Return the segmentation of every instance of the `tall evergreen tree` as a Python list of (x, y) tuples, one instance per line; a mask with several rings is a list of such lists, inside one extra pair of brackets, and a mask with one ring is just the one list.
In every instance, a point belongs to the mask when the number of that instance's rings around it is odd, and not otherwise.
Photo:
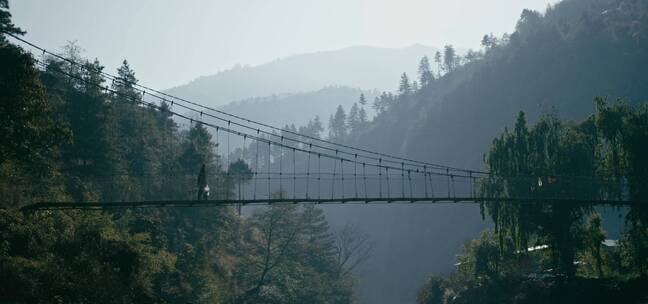
[[(101, 88), (104, 81), (100, 74), (104, 67), (96, 60), (92, 62), (84, 62), (83, 67), (74, 72), (80, 79), (65, 88), (65, 95), (67, 102), (65, 106), (65, 111), (73, 136), (73, 142), (65, 146), (63, 151), (69, 167), (86, 177), (90, 174), (95, 175), (100, 172), (106, 172), (110, 167), (109, 153), (110, 149), (107, 135), (105, 94)], [(60, 83), (70, 84), (67, 80)]]
[(409, 79), (406, 73), (403, 73), (400, 80), (399, 85), (399, 89), (398, 91), (400, 96), (407, 96), (411, 94), (412, 92), (412, 87), (410, 83)]
[(442, 55), (440, 51), (436, 51), (434, 57), (434, 61), (437, 65), (437, 73), (439, 77), (441, 76), (441, 72), (444, 71), (443, 61), (442, 60)]
[(40, 72), (35, 68), (32, 56), (11, 44), (0, 42), (0, 92), (0, 164), (13, 159), (37, 163), (41, 161), (68, 137), (67, 129), (53, 116), (56, 106), (52, 101), (47, 99), (46, 92), (39, 78)]
[(362, 127), (363, 127), (368, 123), (368, 119), (367, 114), (364, 107), (361, 107), (359, 111), (358, 118), (359, 118), (359, 122), (361, 126)]
[(360, 126), (359, 108), (357, 104), (358, 103), (354, 103), (351, 108), (349, 112), (349, 114), (347, 118), (347, 127), (349, 131), (349, 133), (357, 132)]
[(421, 88), (424, 88), (428, 86), (434, 79), (433, 73), (431, 69), (429, 60), (427, 56), (424, 56), (420, 61), (418, 69), (419, 77), (419, 83)]
[(323, 126), (319, 117), (320, 116), (315, 116), (315, 118), (309, 121), (306, 126), (300, 126), (298, 132), (299, 133), (308, 136), (318, 138), (320, 138), (323, 131)]
[(362, 92), (359, 98), (359, 103), (363, 108), (367, 103), (367, 101), (365, 96)]
[(377, 96), (374, 100), (373, 107), (376, 111), (378, 115), (386, 111), (388, 107), (390, 107), (393, 103), (395, 98), (392, 93), (388, 92), (384, 92), (379, 96)]
[(135, 76), (135, 72), (131, 68), (127, 60), (123, 59), (122, 66), (120, 66), (117, 71), (117, 76), (116, 80), (112, 84), (112, 89), (117, 92), (113, 98), (117, 98), (127, 102), (133, 103), (137, 103), (141, 98), (141, 93), (137, 92), (134, 86), (136, 85), (138, 81)]
[(180, 159), (180, 163), (184, 171), (190, 174), (197, 174), (202, 164), (206, 164), (207, 168), (210, 173), (213, 173), (216, 165), (216, 156), (213, 149), (214, 149), (215, 145), (212, 141), (212, 136), (202, 124), (196, 123), (188, 132), (186, 139), (183, 146), (183, 152)]
[(450, 72), (456, 68), (458, 58), (456, 52), (453, 46), (451, 45), (445, 45), (444, 48), (443, 61), (444, 69), (446, 72)]
[[(307, 250), (309, 263), (319, 269), (323, 270), (330, 266), (332, 261), (335, 249), (335, 244), (334, 236), (331, 232), (323, 210), (312, 205), (303, 206), (302, 215), (302, 230), (301, 230)], [(328, 269), (329, 272), (333, 272), (337, 269)]]
[(346, 138), (347, 132), (347, 117), (343, 107), (339, 105), (334, 115), (331, 116), (329, 120), (329, 139), (335, 141), (342, 141)]
[(16, 35), (23, 35), (25, 32), (20, 29), (13, 24), (11, 20), (11, 14), (9, 11), (9, 5), (8, 0), (0, 0), (0, 43), (6, 42), (5, 33), (8, 33)]

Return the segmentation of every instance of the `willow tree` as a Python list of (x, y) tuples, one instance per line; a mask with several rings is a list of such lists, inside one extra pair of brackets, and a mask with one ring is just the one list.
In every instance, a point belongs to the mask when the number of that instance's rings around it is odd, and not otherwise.
[(644, 276), (648, 276), (648, 202), (648, 160), (646, 153), (648, 146), (648, 108), (645, 104), (638, 107), (633, 107), (626, 102), (620, 101), (610, 104), (605, 99), (597, 98), (596, 124), (602, 139), (602, 145), (603, 169), (611, 173), (611, 179), (607, 189), (610, 196), (614, 198), (629, 199), (637, 203), (632, 206), (626, 219), (628, 226), (627, 232), (622, 241), (624, 262), (629, 267)]
[(598, 186), (594, 177), (598, 163), (596, 156), (597, 147), (594, 135), (586, 128), (564, 125), (554, 116), (543, 116), (529, 131), (524, 114), (520, 111), (513, 132), (505, 130), (503, 134), (494, 140), (490, 152), (486, 155), (485, 160), (491, 175), (482, 182), (482, 195), (494, 198), (512, 198), (533, 199), (538, 202), (517, 202), (506, 200), (487, 202), (483, 206), (494, 221), (500, 244), (508, 237), (514, 239), (518, 250), (525, 251), (532, 245), (548, 245), (552, 266), (571, 276), (575, 271), (573, 264), (576, 251), (580, 244), (579, 233), (582, 229), (582, 218), (591, 212), (590, 208), (582, 205), (561, 203), (557, 199), (576, 198), (594, 198), (598, 192)]

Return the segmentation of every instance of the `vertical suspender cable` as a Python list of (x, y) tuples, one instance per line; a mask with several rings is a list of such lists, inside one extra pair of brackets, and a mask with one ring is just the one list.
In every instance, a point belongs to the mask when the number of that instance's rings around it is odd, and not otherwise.
[(293, 200), (297, 199), (296, 198), (296, 159), (296, 153), (295, 148), (292, 149), (293, 155)]
[(447, 183), (447, 197), (450, 197), (450, 192), (451, 194), (450, 187), (450, 176), (449, 171), (450, 170), (446, 169)]
[(270, 175), (271, 157), (271, 152), (270, 154), (271, 148), (271, 143), (272, 142), (268, 141), (268, 147), (267, 166), (266, 172), (267, 176), (267, 182), (268, 200), (272, 199), (271, 198), (271, 179)]
[(354, 179), (354, 193), (355, 193), (354, 197), (357, 198), (358, 198), (357, 178), (357, 154), (355, 154), (354, 157), (354, 175), (353, 173)]
[(390, 197), (391, 199), (390, 188), (390, 184), (389, 171), (389, 167), (387, 166), (386, 165), (385, 170), (387, 186), (387, 193), (388, 201)]
[[(335, 186), (336, 172), (337, 163), (334, 159), (332, 160), (333, 166), (333, 172), (331, 182), (331, 199), (335, 198), (334, 197)], [(337, 150), (336, 152), (336, 157), (337, 155)]]
[(344, 166), (343, 159), (340, 159), (341, 173), (341, 196), (344, 200), (345, 196), (345, 193), (344, 188), (345, 190), (344, 184), (345, 180), (344, 175)]
[(280, 185), (279, 190), (279, 198), (282, 199), (283, 199), (284, 192), (283, 185), (283, 170), (282, 172), (283, 166), (283, 135), (281, 138), (281, 144), (279, 147), (279, 154), (280, 158), (279, 165), (279, 181)]
[(368, 199), (367, 182), (366, 170), (366, 165), (363, 161), (362, 166), (363, 175), (364, 189), (365, 199), (365, 203), (368, 203), (367, 197)]
[[(215, 146), (216, 152), (215, 150), (216, 156), (216, 162), (217, 168), (222, 162), (222, 158), (219, 154), (220, 141), (219, 138), (219, 128), (220, 127), (216, 126)], [(221, 177), (217, 179), (217, 183), (216, 188), (214, 192), (216, 198), (220, 200), (221, 196), (219, 192), (221, 191), (225, 188), (225, 184), (222, 180), (222, 175)]]
[[(257, 196), (257, 183), (259, 167), (258, 161), (259, 151), (259, 141), (257, 138), (256, 142), (255, 161), (255, 167), (253, 176), (254, 180), (254, 190), (253, 199), (256, 200)], [(258, 137), (259, 132), (258, 128), (257, 131), (257, 135)]]
[(413, 197), (413, 192), (411, 176), (411, 170), (407, 170), (407, 176), (409, 184), (410, 196), (411, 197)]
[(378, 173), (379, 192), (379, 197), (382, 198), (382, 159), (379, 159)]
[(454, 175), (450, 175), (450, 176), (452, 183), (452, 193), (454, 198), (456, 198), (456, 191), (455, 186)]
[[(242, 155), (241, 157), (243, 162), (247, 167), (246, 154), (246, 141), (247, 135), (244, 135), (243, 137), (244, 139), (243, 144)], [(245, 185), (241, 185), (241, 184), (243, 180), (242, 179), (241, 172), (239, 172), (238, 177), (239, 187), (243, 187), (241, 194), (239, 199), (241, 199), (245, 200)], [(239, 206), (239, 214), (240, 212), (240, 204)]]
[(434, 191), (432, 177), (432, 173), (430, 173), (432, 172), (428, 173), (428, 175), (430, 186), (430, 193), (431, 197), (434, 197), (435, 196)]
[(306, 195), (306, 199), (309, 199), (309, 194), (310, 174), (311, 157), (312, 149), (312, 144), (309, 144), (309, 149), (307, 159), (307, 164), (306, 183), (306, 187), (305, 191)]
[(405, 175), (404, 166), (404, 162), (401, 162), (401, 176), (402, 198), (405, 198)]
[(428, 197), (428, 193), (427, 176), (427, 168), (428, 167), (424, 166), (424, 170), (423, 175), (424, 173), (424, 187), (425, 191), (424, 194), (426, 198)]

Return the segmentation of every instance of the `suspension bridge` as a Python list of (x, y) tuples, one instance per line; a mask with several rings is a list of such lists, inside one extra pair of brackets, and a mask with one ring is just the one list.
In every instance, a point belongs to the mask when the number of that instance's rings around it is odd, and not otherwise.
[[(613, 182), (607, 176), (495, 176), (489, 172), (462, 168), (412, 159), (328, 140), (284, 129), (229, 113), (135, 83), (127, 83), (117, 76), (98, 70), (91, 70), (103, 78), (104, 82), (90, 81), (60, 67), (53, 67), (45, 61), (48, 56), (69, 64), (77, 69), (93, 68), (49, 51), (19, 37), (10, 35), (32, 52), (35, 61), (40, 68), (97, 88), (105, 92), (107, 96), (116, 96), (115, 101), (137, 104), (145, 108), (167, 113), (177, 122), (184, 122), (185, 129), (197, 124), (210, 130), (215, 140), (215, 154), (220, 155), (219, 164), (207, 175), (205, 184), (215, 190), (198, 200), (197, 185), (198, 172), (157, 176), (126, 176), (140, 181), (143, 186), (135, 195), (119, 187), (125, 175), (115, 173), (91, 178), (93, 183), (107, 189), (103, 199), (95, 201), (63, 201), (36, 199), (23, 210), (128, 208), (287, 204), (303, 203), (322, 204), (461, 203), (479, 203), (492, 201), (526, 203), (540, 203), (548, 201), (569, 204), (585, 204), (628, 205), (636, 203), (624, 198), (610, 198), (602, 191), (579, 191), (603, 186)], [(489, 196), (479, 189), (484, 180), (496, 178), (528, 186), (527, 194), (516, 196)], [(127, 85), (140, 95), (126, 94), (113, 89), (115, 82)], [(168, 142), (175, 141), (173, 132), (169, 132)], [(247, 169), (242, 172), (236, 170), (235, 164)]]

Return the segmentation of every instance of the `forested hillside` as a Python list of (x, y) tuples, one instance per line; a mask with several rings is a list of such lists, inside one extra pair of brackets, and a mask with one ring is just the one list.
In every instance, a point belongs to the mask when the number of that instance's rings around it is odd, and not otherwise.
[[(220, 106), (238, 100), (276, 95), (302, 93), (317, 91), (330, 86), (344, 86), (366, 90), (391, 90), (400, 73), (410, 63), (425, 55), (431, 56), (437, 49), (420, 45), (414, 45), (400, 49), (394, 49), (360, 46), (331, 51), (295, 55), (257, 66), (240, 66), (208, 76), (201, 77), (187, 84), (169, 89), (168, 93), (196, 101), (211, 106)], [(411, 70), (405, 69), (409, 72), (414, 72), (416, 67), (412, 66)]]
[(79, 202), (159, 199), (168, 196), (196, 198), (196, 177), (209, 178), (214, 196), (229, 197), (234, 184), (230, 170), (250, 172), (243, 161), (224, 170), (219, 155), (215, 154), (216, 143), (203, 125), (195, 124), (183, 129), (172, 120), (168, 104), (144, 106), (142, 95), (133, 87), (138, 81), (133, 70), (125, 59), (113, 83), (103, 83), (101, 62), (83, 59), (74, 44), (70, 44), (59, 57), (45, 56), (37, 58), (8, 41), (6, 34), (21, 36), (23, 31), (11, 23), (7, 0), (0, 0), (0, 151), (0, 303), (352, 303), (354, 279), (351, 273), (355, 254), (355, 230), (348, 228), (338, 232), (330, 229), (322, 211), (314, 207), (276, 206), (261, 210), (246, 218), (241, 217), (234, 208), (144, 209), (92, 211), (26, 211), (19, 208), (36, 201), (61, 200)]
[[(298, 126), (304, 126), (314, 117), (319, 116), (325, 128), (328, 122), (326, 119), (336, 111), (335, 106), (340, 105), (348, 111), (352, 108), (354, 102), (358, 102), (360, 94), (364, 94), (368, 100), (372, 100), (377, 95), (377, 91), (366, 91), (348, 87), (340, 86), (338, 87), (326, 87), (316, 91), (312, 92), (279, 95), (264, 97), (247, 99), (230, 103), (219, 108), (220, 110), (254, 120), (277, 126), (293, 125)], [(273, 112), (280, 108), (280, 112), (275, 115), (267, 115)]]
[(524, 10), (514, 32), (503, 37), (484, 36), (483, 50), (464, 65), (455, 67), (440, 78), (410, 96), (398, 99), (384, 116), (377, 119), (374, 130), (361, 140), (374, 144), (384, 143), (380, 148), (403, 152), (413, 157), (475, 168), (482, 167), (482, 155), (487, 149), (491, 139), (504, 128), (502, 122), (511, 122), (517, 111), (524, 110), (530, 121), (535, 121), (541, 113), (556, 113), (560, 118), (580, 120), (594, 111), (593, 97), (625, 98), (634, 102), (642, 102), (647, 99), (648, 83), (644, 71), (648, 64), (648, 6), (641, 1), (603, 0), (565, 0), (548, 9), (545, 14)]
[[(559, 119), (580, 121), (595, 111), (594, 97), (623, 98), (634, 104), (648, 100), (648, 76), (642, 72), (648, 68), (648, 7), (644, 1), (618, 0), (565, 0), (543, 12), (523, 11), (514, 32), (499, 38), (486, 33), (482, 42), (483, 48), (459, 64), (457, 58), (440, 58), (442, 75), (415, 91), (406, 89), (378, 99), (379, 108), (383, 108), (365, 132), (352, 137), (349, 141), (365, 146), (428, 161), (478, 169), (484, 169), (483, 156), (496, 136), (508, 125), (512, 125), (518, 111), (524, 111), (529, 122), (534, 123), (541, 114), (555, 113)], [(415, 293), (410, 286), (427, 274), (452, 272), (456, 253), (468, 236), (475, 235), (489, 223), (472, 216), (480, 210), (467, 206), (440, 207), (430, 206), (426, 208), (395, 207), (387, 211), (377, 211), (372, 218), (359, 221), (373, 227), (388, 222), (390, 232), (374, 234), (376, 242), (385, 245), (376, 249), (375, 260), (370, 262), (374, 269), (384, 268), (383, 273), (393, 274), (372, 282), (372, 300), (392, 303), (412, 301)], [(338, 215), (347, 218), (360, 218), (366, 210), (359, 210)], [(391, 268), (388, 257), (408, 256)], [(414, 75), (409, 74), (410, 89)], [(407, 244), (421, 244), (413, 249)], [(399, 271), (409, 267), (407, 274)]]
[[(242, 217), (234, 207), (105, 210), (94, 213), (69, 210), (28, 211), (19, 209), (29, 203), (47, 200), (76, 202), (191, 199), (205, 195), (204, 185), (210, 185), (213, 199), (231, 199), (242, 177), (250, 177), (252, 158), (264, 164), (259, 169), (295, 170), (312, 164), (292, 154), (292, 166), (283, 146), (251, 145), (249, 137), (230, 142), (230, 132), (212, 133), (196, 120), (204, 118), (201, 110), (183, 126), (171, 114), (173, 103), (150, 104), (134, 86), (138, 81), (134, 70), (125, 59), (112, 83), (103, 80), (101, 61), (84, 59), (75, 43), (67, 45), (60, 56), (33, 55), (11, 42), (7, 35), (23, 35), (23, 31), (11, 23), (7, 0), (0, 1), (0, 223), (0, 302), (21, 303), (178, 303), (354, 303), (412, 303), (419, 291), (419, 303), (468, 303), (477, 301), (534, 303), (552, 300), (579, 302), (581, 292), (591, 296), (584, 300), (612, 301), (619, 295), (641, 303), (648, 269), (646, 209), (621, 209), (628, 228), (618, 242), (605, 243), (605, 220), (590, 207), (557, 205), (522, 207), (497, 201), (480, 205), (347, 205), (341, 208), (288, 205), (263, 208)], [(302, 115), (295, 124), (271, 131), (284, 142), (300, 133), (374, 151), (458, 167), (490, 170), (503, 176), (534, 175), (532, 182), (520, 183), (495, 176), (481, 181), (482, 193), (498, 198), (555, 191), (645, 200), (648, 80), (648, 3), (635, 0), (565, 0), (541, 13), (524, 9), (513, 33), (498, 37), (485, 33), (481, 49), (460, 54), (450, 45), (438, 51), (419, 46), (390, 51), (363, 47), (291, 57), (256, 67), (238, 67), (167, 91), (172, 94), (214, 107), (236, 100), (247, 99), (223, 108), (236, 114), (257, 113), (260, 121), (283, 125), (283, 120), (272, 121), (286, 106)], [(612, 179), (609, 185), (583, 183), (559, 187), (553, 185), (559, 175), (595, 175), (605, 171)], [(328, 86), (338, 84), (365, 89), (398, 90), (380, 93)], [(427, 276), (455, 272), (445, 278), (433, 277), (421, 288)], [(211, 116), (227, 127), (232, 125), (228, 118)], [(332, 115), (323, 117), (304, 116), (322, 111)], [(487, 226), (494, 228), (470, 242)], [(284, 197), (282, 189), (267, 196)]]
[[(480, 182), (482, 196), (502, 199), (482, 203), (482, 212), (495, 223), (493, 231), (486, 231), (478, 238), (466, 244), (462, 253), (458, 255), (457, 272), (445, 278), (431, 277), (419, 293), (417, 303), (536, 303), (540, 302), (563, 303), (583, 302), (592, 303), (644, 303), (648, 296), (645, 289), (648, 270), (648, 214), (646, 210), (648, 195), (648, 163), (645, 154), (648, 149), (648, 105), (632, 106), (624, 102), (609, 103), (604, 98), (596, 98), (596, 113), (578, 123), (563, 123), (554, 115), (543, 115), (534, 126), (528, 126), (523, 112), (519, 113), (514, 126), (495, 138), (486, 158), (486, 165), (492, 174)], [(624, 218), (626, 227), (620, 237), (611, 240), (602, 226), (603, 220), (593, 205), (547, 199), (557, 195), (564, 197), (601, 197), (611, 200), (629, 200), (633, 202)], [(534, 203), (522, 204), (503, 200), (512, 197), (538, 197), (546, 199)]]

